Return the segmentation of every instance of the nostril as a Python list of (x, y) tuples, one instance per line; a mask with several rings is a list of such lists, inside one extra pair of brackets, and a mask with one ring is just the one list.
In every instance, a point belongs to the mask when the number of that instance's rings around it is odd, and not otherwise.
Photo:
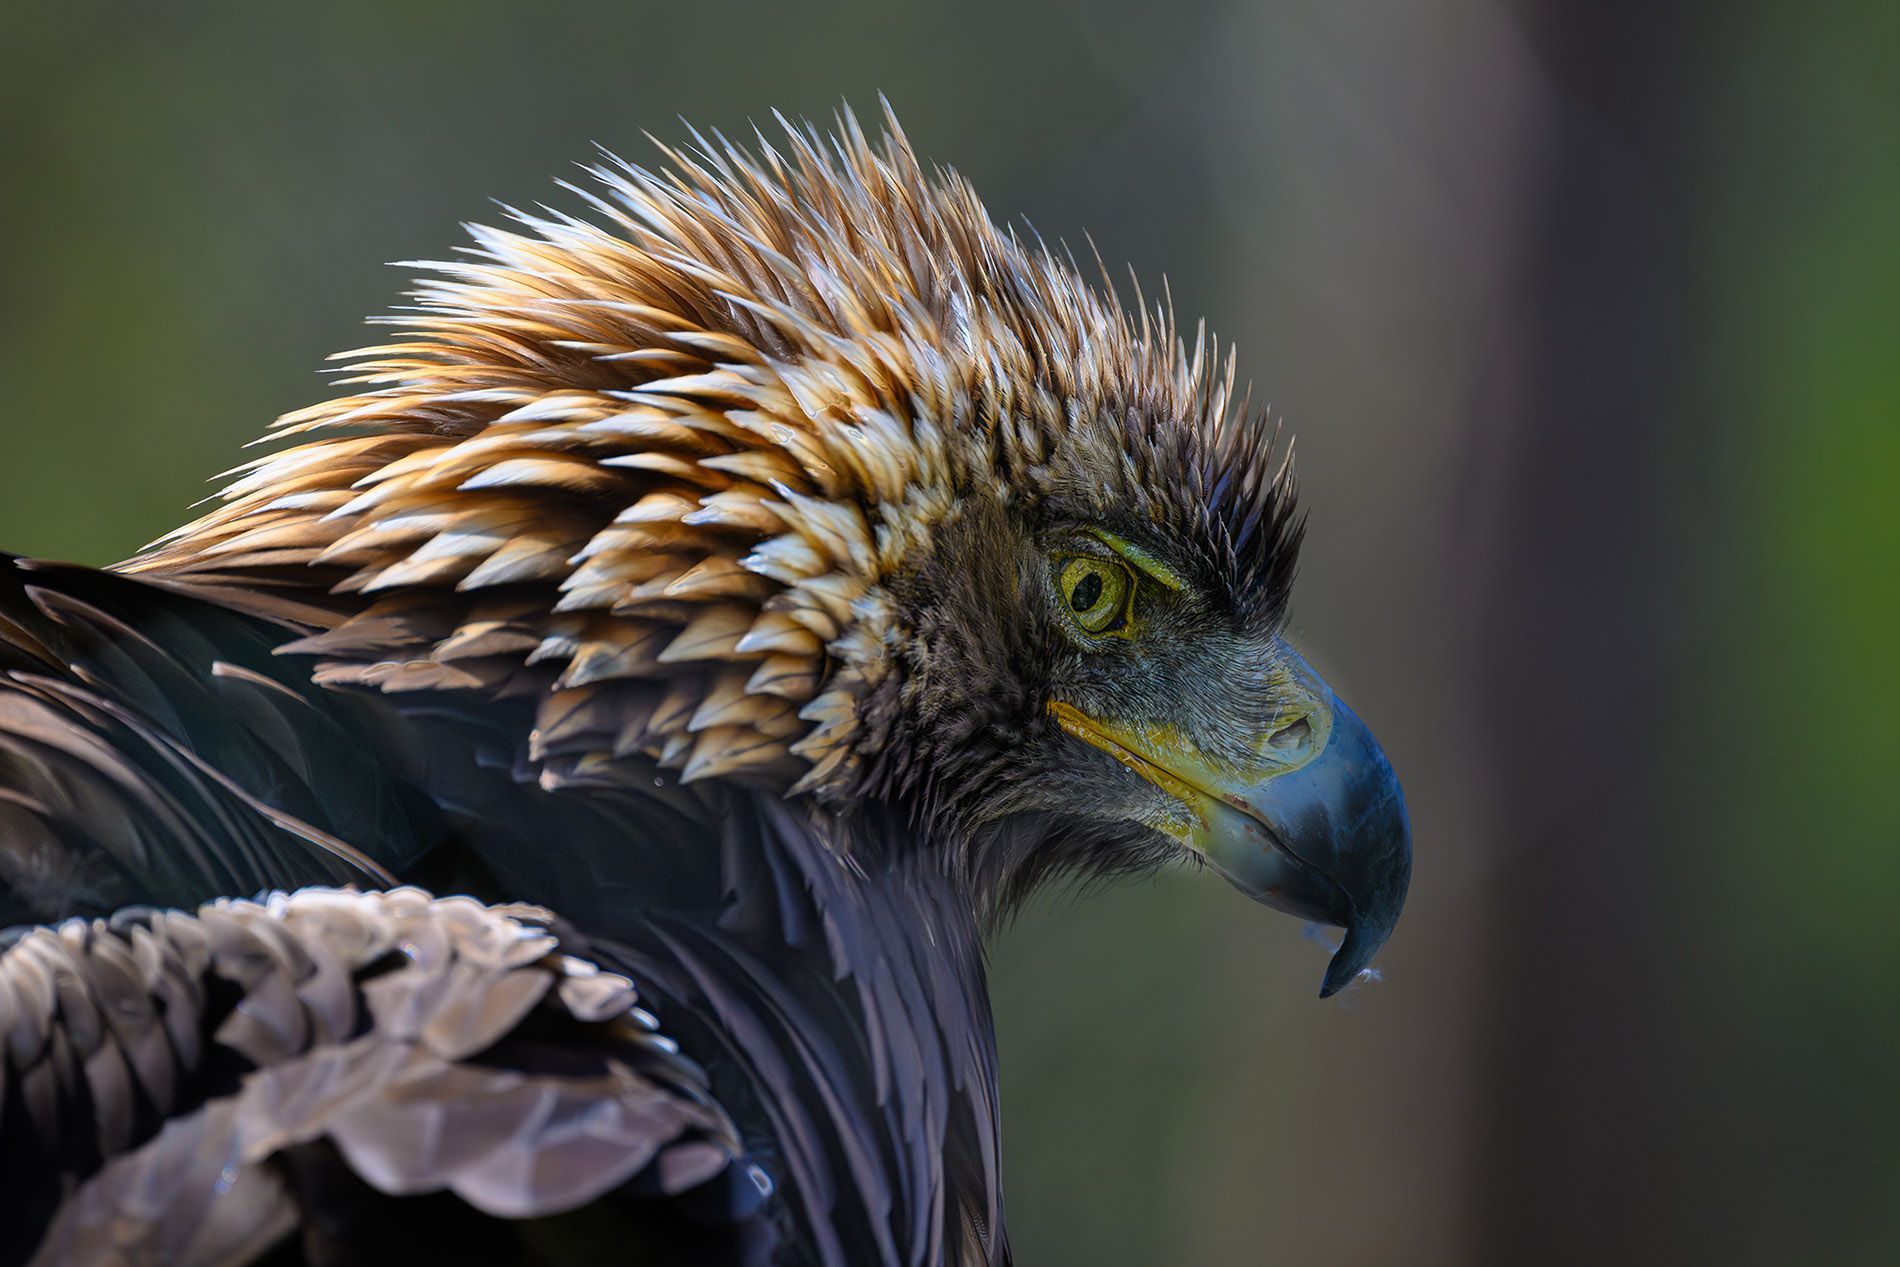
[(1284, 751), (1294, 749), (1306, 743), (1311, 737), (1311, 726), (1308, 720), (1302, 717), (1281, 728), (1270, 736), (1269, 745), (1275, 749)]

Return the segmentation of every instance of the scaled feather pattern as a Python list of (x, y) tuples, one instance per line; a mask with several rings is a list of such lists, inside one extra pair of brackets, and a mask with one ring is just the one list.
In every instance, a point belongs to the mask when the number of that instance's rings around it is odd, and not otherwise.
[(242, 1260), (295, 1224), (301, 1174), (326, 1159), (384, 1194), (450, 1192), (487, 1214), (521, 1219), (571, 1210), (643, 1175), (661, 1193), (692, 1189), (732, 1164), (739, 1147), (732, 1125), (706, 1095), (703, 1075), (660, 1035), (630, 982), (563, 953), (545, 912), (398, 889), (380, 894), (310, 889), (253, 902), (218, 900), (191, 914), (143, 909), (16, 933), (0, 958), (0, 1013), (9, 1019), (0, 1088), (22, 1111), (0, 1126), (17, 1183), (10, 1185), (10, 1243), (27, 1243), (64, 1182), (72, 1185), (33, 1257), (36, 1263), (105, 1262), (125, 1253), (178, 1263)]

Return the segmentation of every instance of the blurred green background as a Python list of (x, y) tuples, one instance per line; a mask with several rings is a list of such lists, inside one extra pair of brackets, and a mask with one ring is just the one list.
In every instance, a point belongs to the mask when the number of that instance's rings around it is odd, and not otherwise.
[(716, 4), (102, 4), (14, 6), (0, 59), (0, 546), (105, 563), (173, 524), (269, 418), (326, 390), (312, 371), (405, 284), (379, 261), (442, 255), (497, 200), (570, 202), (549, 183), (600, 144), (643, 157), (643, 130), (678, 139), (677, 114), (722, 129), (891, 96), (919, 149), (968, 173), (998, 213), (1129, 262), (1242, 346), (1245, 370), (1297, 432), (1311, 521), (1294, 634), (1381, 733), (1409, 789), (1419, 852), (1412, 902), (1374, 986), (1315, 1002), (1325, 951), (1213, 880), (1179, 875), (1033, 911), (995, 949), (1012, 1233), (1024, 1264), (1889, 1263), (1900, 1253), (1900, 740), (1900, 8), (1889, 3), (1308, 3)]

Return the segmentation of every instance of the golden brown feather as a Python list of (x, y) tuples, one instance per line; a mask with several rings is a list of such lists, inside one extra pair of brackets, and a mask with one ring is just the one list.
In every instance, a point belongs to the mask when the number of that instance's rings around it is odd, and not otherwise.
[(609, 157), (592, 170), (600, 192), (577, 189), (599, 223), (552, 211), (513, 214), (517, 229), (476, 228), (468, 260), (435, 264), (391, 342), (345, 354), (355, 393), (285, 415), (272, 431), (297, 443), (237, 469), (218, 506), (124, 566), (194, 584), (276, 592), (326, 609), (328, 629), (288, 649), (321, 658), (321, 680), (398, 691), (473, 689), (539, 698), (528, 756), (547, 783), (600, 776), (627, 753), (655, 756), (689, 780), (717, 776), (838, 794), (871, 744), (859, 703), (890, 674), (899, 633), (886, 579), (915, 559), (979, 484), (1030, 500), (1056, 485), (1099, 487), (1102, 501), (1162, 519), (1184, 487), (1237, 569), (1256, 525), (1263, 540), (1295, 533), (1289, 466), (1270, 463), (1271, 437), (1233, 396), (1233, 362), (1199, 334), (1190, 352), (1163, 311), (1128, 310), (1063, 257), (999, 231), (965, 181), (921, 166), (894, 121), (876, 147), (847, 113), (839, 142), (787, 126), (784, 149), (704, 143), (657, 174)]

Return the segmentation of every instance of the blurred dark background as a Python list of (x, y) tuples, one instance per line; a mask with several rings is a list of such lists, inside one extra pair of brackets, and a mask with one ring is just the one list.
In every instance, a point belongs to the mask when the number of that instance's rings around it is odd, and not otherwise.
[(15, 6), (0, 51), (0, 547), (106, 563), (174, 524), (269, 418), (326, 390), (312, 371), (406, 282), (380, 261), (440, 256), (498, 200), (573, 202), (550, 184), (599, 143), (644, 158), (643, 130), (677, 140), (676, 114), (724, 130), (891, 96), (920, 150), (969, 174), (997, 213), (1128, 262), (1241, 346), (1245, 371), (1297, 432), (1310, 521), (1294, 634), (1380, 732), (1408, 786), (1419, 850), (1412, 902), (1376, 984), (1316, 1003), (1325, 951), (1212, 879), (1179, 875), (1033, 911), (995, 949), (1012, 1230), (1025, 1264), (1887, 1263), (1900, 1251), (1900, 807), (1900, 5), (1260, 2), (944, 5), (356, 3), (303, 7), (72, 2)]

